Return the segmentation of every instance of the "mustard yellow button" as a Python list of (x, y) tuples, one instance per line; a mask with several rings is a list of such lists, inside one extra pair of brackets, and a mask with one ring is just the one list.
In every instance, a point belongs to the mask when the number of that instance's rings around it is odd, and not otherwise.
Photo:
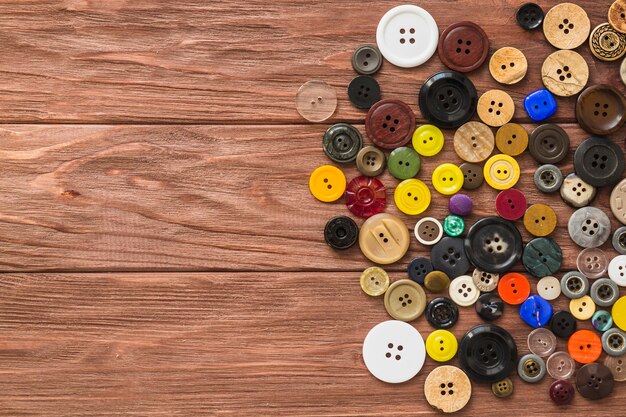
[(571, 314), (578, 320), (588, 320), (592, 317), (596, 310), (596, 306), (590, 295), (586, 295), (577, 299), (572, 299), (569, 306)]
[(394, 201), (399, 210), (408, 215), (417, 215), (425, 211), (429, 207), (431, 200), (431, 194), (426, 184), (419, 180), (415, 179), (407, 179), (398, 184), (394, 192)]
[(458, 343), (456, 337), (449, 331), (440, 329), (432, 332), (428, 337), (426, 341), (426, 350), (428, 355), (434, 360), (438, 362), (445, 362), (451, 360), (457, 352), (458, 348)]
[(331, 165), (323, 165), (314, 170), (309, 179), (309, 187), (311, 192), (314, 197), (323, 202), (332, 202), (337, 200), (344, 194), (346, 187), (346, 180), (345, 176), (341, 170)]
[(379, 267), (369, 267), (363, 271), (360, 277), (360, 284), (363, 291), (370, 296), (379, 296), (385, 293), (389, 287), (390, 281), (389, 277), (386, 271)]
[(432, 175), (432, 182), (435, 189), (440, 193), (444, 195), (452, 195), (459, 191), (463, 185), (464, 179), (464, 175), (459, 167), (450, 163), (444, 163), (435, 168)]
[(486, 182), (493, 188), (497, 190), (503, 190), (511, 188), (518, 182), (520, 175), (520, 169), (516, 160), (509, 155), (501, 154), (497, 154), (488, 159), (483, 169)]
[(612, 315), (614, 323), (617, 327), (626, 332), (626, 296), (622, 296), (624, 297), (619, 298), (612, 308)]
[(410, 241), (410, 236), (406, 224), (399, 218), (391, 214), (385, 213), (379, 213), (367, 219), (361, 227), (359, 234), (359, 245), (362, 252), (369, 260), (379, 264), (390, 264), (399, 260), (405, 255), (409, 247)]
[(440, 152), (444, 145), (444, 136), (441, 130), (436, 126), (427, 124), (416, 129), (412, 137), (412, 143), (414, 148), (420, 155), (427, 156), (434, 156)]

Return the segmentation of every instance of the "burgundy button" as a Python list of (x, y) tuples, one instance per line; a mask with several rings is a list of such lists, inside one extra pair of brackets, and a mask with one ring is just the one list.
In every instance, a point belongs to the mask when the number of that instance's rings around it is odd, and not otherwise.
[(345, 201), (348, 208), (351, 212), (357, 216), (367, 218), (379, 213), (383, 211), (386, 201), (386, 189), (380, 180), (376, 178), (363, 176), (358, 176), (350, 181), (346, 187), (345, 196)]
[(441, 35), (438, 47), (438, 53), (442, 62), (449, 68), (455, 71), (464, 73), (472, 71), (480, 67), (486, 60), (489, 50), (489, 43), (487, 35), (481, 27), (471, 22), (465, 21), (453, 24), (444, 30)]
[(511, 188), (500, 192), (496, 198), (496, 211), (504, 219), (513, 221), (523, 217), (527, 207), (526, 197), (522, 192), (513, 188)]
[(552, 401), (558, 405), (565, 405), (569, 404), (573, 400), (575, 393), (575, 389), (572, 383), (566, 380), (557, 380), (551, 384), (549, 390), (549, 394)]
[(365, 122), (366, 132), (368, 136), (376, 146), (386, 149), (394, 149), (407, 144), (411, 139), (416, 126), (415, 115), (409, 106), (405, 103), (399, 100), (392, 100), (388, 99), (379, 101), (371, 107), (367, 114)]
[(592, 134), (601, 135), (605, 135), (610, 134), (616, 131), (623, 125), (626, 118), (626, 100), (622, 94), (614, 87), (607, 85), (595, 85), (586, 89), (579, 95), (576, 105), (576, 117), (579, 124), (583, 129)]

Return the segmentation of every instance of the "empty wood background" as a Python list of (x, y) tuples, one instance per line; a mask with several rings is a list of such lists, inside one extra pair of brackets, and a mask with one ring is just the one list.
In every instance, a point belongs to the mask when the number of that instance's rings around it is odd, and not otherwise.
[[(377, 20), (398, 2), (384, 0), (316, 1), (66, 0), (0, 0), (0, 284), (0, 415), (80, 416), (295, 415), (389, 416), (437, 414), (425, 402), (422, 383), (435, 363), (428, 358), (424, 370), (407, 384), (387, 385), (376, 380), (366, 371), (361, 358), (361, 342), (370, 328), (388, 318), (381, 301), (362, 294), (357, 278), (369, 264), (356, 247), (340, 254), (325, 246), (321, 232), (329, 216), (349, 213), (343, 203), (322, 204), (309, 195), (307, 179), (314, 167), (328, 162), (321, 149), (321, 136), (331, 122), (353, 122), (362, 132), (365, 113), (350, 106), (345, 90), (354, 74), (349, 61), (353, 50), (362, 43), (374, 43)], [(492, 52), (505, 45), (520, 48), (529, 60), (528, 76), (509, 90), (517, 105), (515, 120), (533, 129), (521, 106), (524, 95), (541, 87), (540, 64), (553, 50), (540, 31), (526, 32), (516, 25), (514, 14), (521, 1), (434, 0), (418, 3), (431, 11), (441, 30), (456, 21), (469, 19), (485, 28)], [(489, 386), (474, 384), (474, 395), (462, 415), (508, 415), (609, 414), (626, 399), (626, 385), (617, 385), (611, 397), (596, 404), (579, 397), (566, 409), (552, 405), (547, 393), (551, 378), (530, 386), (514, 375), (515, 394), (505, 401), (494, 398)], [(423, 124), (416, 102), (421, 82), (444, 67), (436, 55), (420, 68), (400, 69), (386, 63), (377, 77), (385, 98), (399, 98), (409, 103)], [(328, 124), (308, 124), (296, 114), (294, 99), (299, 85), (311, 79), (323, 79), (336, 88), (340, 103)], [(538, 193), (531, 180), (537, 165), (526, 153), (519, 159), (523, 171), (519, 186), (531, 203), (548, 202), (559, 212), (559, 227), (552, 235), (565, 251), (564, 271), (574, 269), (579, 249), (568, 238), (566, 227), (571, 210), (557, 196)], [(593, 59), (586, 44), (577, 49), (590, 65), (591, 83), (609, 83), (624, 91), (617, 63), (603, 63)], [(570, 134), (572, 150), (587, 136), (574, 121), (575, 98), (558, 99), (559, 109), (553, 119)], [(513, 332), (521, 354), (527, 353), (526, 338), (531, 329), (522, 323), (515, 307), (508, 307), (499, 324)], [(448, 130), (443, 153), (424, 160), (419, 177), (429, 184), (433, 167), (444, 161), (460, 162), (450, 142), (453, 132)], [(477, 207), (467, 223), (494, 212), (495, 191), (485, 186), (471, 193)], [(606, 21), (610, 0), (576, 1), (588, 11), (593, 27)], [(406, 277), (406, 264), (413, 257), (430, 253), (414, 241), (405, 259), (387, 268), (394, 280)], [(498, 87), (485, 66), (469, 75), (480, 93)], [(458, 338), (480, 321), (472, 308), (464, 308), (454, 331)], [(433, 204), (425, 215), (446, 216), (447, 198), (433, 192)], [(390, 197), (396, 181), (386, 174), (381, 177), (390, 190), (388, 212), (399, 214)], [(594, 205), (608, 211), (609, 190), (600, 190)], [(424, 336), (431, 330), (423, 317), (414, 323)], [(561, 165), (564, 172), (572, 171), (572, 151)], [(344, 168), (348, 179), (358, 174), (354, 166)], [(611, 137), (623, 146), (624, 129)], [(557, 2), (539, 1), (545, 12)], [(411, 230), (417, 219), (402, 215)], [(555, 305), (568, 308), (562, 298)]]

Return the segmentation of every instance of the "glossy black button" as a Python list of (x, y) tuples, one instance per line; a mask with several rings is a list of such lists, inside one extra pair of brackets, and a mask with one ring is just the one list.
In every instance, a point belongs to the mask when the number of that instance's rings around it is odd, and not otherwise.
[(381, 99), (381, 94), (378, 82), (373, 78), (367, 75), (362, 75), (354, 78), (348, 86), (348, 95), (351, 102), (355, 107), (362, 109), (368, 109)]
[(432, 247), (431, 254), (431, 261), (434, 269), (444, 272), (450, 277), (456, 278), (464, 274), (469, 268), (469, 262), (465, 252), (464, 243), (463, 239), (455, 237), (449, 237), (447, 236), (442, 238), (439, 242)]
[(529, 151), (535, 160), (543, 164), (556, 164), (564, 159), (569, 149), (569, 137), (565, 131), (559, 126), (552, 124), (543, 124), (534, 129), (529, 138)]
[(485, 293), (480, 296), (475, 304), (475, 308), (477, 313), (483, 320), (488, 321), (494, 321), (498, 319), (502, 316), (504, 308), (504, 302), (497, 294), (493, 293)]
[(422, 115), (433, 124), (439, 127), (446, 128), (456, 128), (470, 120), (475, 113), (478, 99), (475, 87), (469, 78), (462, 74), (451, 71), (444, 71), (436, 74), (427, 79), (424, 83), (419, 93), (419, 104)]
[(538, 28), (542, 24), (544, 16), (543, 9), (542, 11), (541, 7), (534, 3), (525, 3), (517, 10), (516, 17), (518, 23), (523, 29), (530, 30)]
[(550, 324), (550, 328), (555, 335), (561, 338), (566, 339), (573, 334), (576, 330), (577, 326), (577, 322), (573, 315), (570, 312), (562, 310), (555, 313), (552, 317)]
[(338, 216), (329, 220), (325, 225), (324, 234), (325, 240), (328, 245), (335, 249), (341, 250), (346, 249), (354, 245), (358, 238), (358, 226), (352, 219), (346, 216)]
[(624, 155), (621, 147), (611, 140), (605, 137), (591, 137), (582, 142), (576, 150), (574, 157), (574, 168), (577, 175), (586, 182), (595, 187), (612, 185), (619, 181), (623, 176), (625, 164)]
[(495, 273), (503, 273), (507, 271), (518, 262), (522, 254), (523, 244), (520, 233), (513, 223), (496, 216), (491, 216), (480, 219), (470, 227), (464, 243), (465, 247), (465, 251), (472, 264), (484, 271)]
[(560, 268), (563, 257), (561, 248), (555, 241), (549, 238), (542, 237), (531, 240), (524, 249), (522, 258), (522, 262), (527, 271), (537, 278), (541, 278), (556, 273)]
[(510, 333), (498, 326), (486, 324), (477, 326), (468, 331), (461, 340), (458, 352), (461, 367), (468, 375), (472, 379), (478, 382), (492, 383), (504, 379), (517, 367), (517, 347)]
[(453, 327), (456, 323), (458, 319), (458, 307), (452, 300), (446, 297), (439, 297), (441, 298), (436, 298), (429, 302), (426, 309), (426, 316), (427, 320), (431, 326), (437, 329), (447, 329)]
[(362, 147), (362, 138), (360, 132), (352, 125), (345, 123), (339, 123), (329, 127), (324, 135), (322, 144), (325, 154), (332, 160), (339, 163), (345, 163), (355, 160), (358, 153)]
[(610, 395), (613, 390), (614, 384), (614, 377), (610, 370), (604, 365), (600, 363), (589, 363), (580, 368), (576, 374), (576, 385), (577, 389), (582, 396), (591, 400), (597, 400), (602, 399)]
[(422, 257), (412, 260), (408, 265), (408, 272), (409, 278), (415, 281), (423, 286), (425, 278), (428, 273), (433, 271), (433, 267), (430, 259)]

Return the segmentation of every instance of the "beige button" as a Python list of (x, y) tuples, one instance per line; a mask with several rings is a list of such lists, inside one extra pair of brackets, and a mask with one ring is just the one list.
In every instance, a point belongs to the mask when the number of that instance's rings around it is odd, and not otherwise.
[(526, 76), (528, 65), (525, 55), (518, 49), (511, 47), (503, 47), (496, 51), (492, 56), (489, 63), (489, 69), (492, 76), (497, 82), (509, 85), (514, 84), (522, 80)]
[(584, 9), (577, 5), (572, 3), (561, 3), (550, 9), (544, 18), (543, 25), (544, 34), (549, 43), (559, 49), (565, 49), (567, 50), (576, 48), (584, 43), (588, 36), (591, 28), (590, 21)]
[(496, 289), (498, 284), (499, 278), (499, 274), (483, 271), (477, 268), (473, 270), (472, 278), (473, 282), (476, 287), (479, 291), (486, 292), (490, 292)]
[(515, 123), (507, 123), (498, 129), (495, 138), (496, 147), (503, 153), (511, 156), (515, 156), (519, 155), (525, 151), (528, 145), (529, 139), (529, 135), (523, 126)]
[(515, 110), (515, 106), (513, 101), (509, 94), (501, 90), (489, 90), (482, 95), (478, 101), (477, 110), (478, 115), (483, 122), (490, 126), (497, 127), (501, 126), (509, 122), (513, 117)]
[(626, 178), (617, 184), (613, 189), (611, 193), (610, 200), (610, 207), (612, 212), (618, 221), (626, 225)]
[(384, 301), (385, 307), (389, 315), (395, 319), (407, 322), (417, 319), (424, 311), (427, 303), (426, 295), (422, 287), (417, 283), (409, 279), (403, 279), (393, 282), (385, 294)]
[(611, 6), (608, 13), (608, 20), (611, 26), (616, 30), (621, 33), (626, 34), (626, 0), (615, 0)]
[(589, 39), (589, 44), (591, 51), (596, 58), (605, 61), (614, 61), (623, 57), (626, 52), (626, 38), (623, 34), (618, 32), (607, 23), (603, 23), (594, 28)]
[(624, 85), (626, 85), (626, 59), (624, 59), (621, 64), (620, 67), (620, 77)]
[(474, 163), (481, 162), (489, 157), (494, 148), (494, 135), (491, 129), (483, 123), (474, 121), (470, 121), (458, 128), (454, 136), (454, 148), (459, 157), (465, 161)]
[(389, 287), (390, 281), (389, 277), (386, 271), (379, 267), (370, 267), (363, 271), (360, 277), (360, 284), (363, 291), (370, 296), (379, 296), (385, 293)]
[(626, 355), (618, 356), (613, 356), (607, 355), (604, 362), (604, 365), (607, 366), (613, 375), (614, 379), (619, 382), (626, 381)]
[(408, 249), (410, 241), (410, 237), (407, 227), (401, 219), (393, 215), (386, 213), (380, 213), (369, 218), (364, 222), (359, 233), (359, 245), (363, 254), (372, 261), (381, 264), (389, 264), (397, 261), (405, 255)]
[(470, 381), (466, 374), (459, 368), (447, 365), (435, 368), (427, 377), (424, 384), (424, 391), (427, 402), (434, 408), (445, 413), (452, 413), (460, 410), (466, 406), (471, 396), (472, 389)]
[(590, 295), (586, 295), (580, 298), (570, 300), (569, 308), (572, 315), (577, 319), (582, 321), (591, 319), (596, 310), (596, 306)]
[(449, 287), (450, 279), (447, 274), (441, 271), (430, 271), (425, 277), (424, 281), (424, 285), (430, 292), (437, 293), (445, 291)]
[(589, 78), (589, 68), (584, 58), (575, 51), (561, 50), (553, 53), (546, 58), (542, 67), (542, 80), (544, 85), (549, 91), (558, 96), (567, 97), (572, 96), (583, 90), (587, 83)]
[(596, 193), (596, 188), (583, 181), (580, 177), (573, 173), (570, 173), (565, 177), (560, 189), (561, 196), (564, 201), (574, 207), (580, 208), (589, 205), (595, 197)]

